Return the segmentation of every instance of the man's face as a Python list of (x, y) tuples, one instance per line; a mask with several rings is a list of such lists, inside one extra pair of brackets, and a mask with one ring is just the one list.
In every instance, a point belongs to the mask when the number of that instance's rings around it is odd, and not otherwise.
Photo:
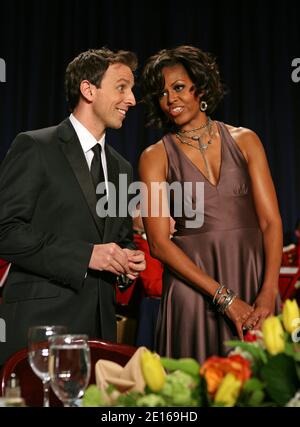
[(118, 63), (109, 66), (102, 80), (101, 85), (97, 90), (96, 96), (93, 103), (93, 111), (97, 121), (98, 120), (103, 124), (104, 128), (112, 128), (117, 129), (121, 127), (124, 119), (129, 108), (135, 105), (136, 103), (132, 90), (134, 83), (134, 77), (130, 68), (124, 64)]

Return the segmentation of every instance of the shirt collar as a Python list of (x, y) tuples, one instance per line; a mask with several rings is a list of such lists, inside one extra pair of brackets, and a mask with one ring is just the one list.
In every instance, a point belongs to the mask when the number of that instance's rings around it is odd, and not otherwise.
[(86, 153), (94, 147), (96, 143), (100, 144), (103, 150), (104, 150), (105, 146), (105, 132), (104, 134), (98, 142), (96, 139), (84, 125), (71, 113), (69, 117), (70, 120), (73, 126), (81, 144), (84, 153)]

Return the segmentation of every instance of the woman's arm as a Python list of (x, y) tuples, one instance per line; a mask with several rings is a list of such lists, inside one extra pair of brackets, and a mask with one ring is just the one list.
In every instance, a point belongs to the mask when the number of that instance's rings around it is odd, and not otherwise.
[[(165, 264), (180, 277), (184, 281), (206, 295), (213, 297), (219, 287), (219, 283), (209, 276), (195, 264), (192, 261), (185, 253), (170, 240), (169, 236), (170, 230), (169, 213), (168, 209), (163, 210), (163, 206), (167, 206), (167, 198), (163, 190), (159, 191), (158, 200), (159, 207), (158, 211), (159, 215), (155, 217), (151, 211), (151, 201), (156, 195), (153, 190), (153, 183), (162, 184), (166, 182), (167, 170), (167, 160), (165, 151), (162, 141), (145, 150), (142, 154), (139, 163), (139, 172), (141, 180), (146, 184), (147, 194), (143, 194), (142, 205), (148, 202), (148, 215), (143, 217), (144, 224), (148, 239), (151, 255)], [(248, 317), (254, 308), (237, 298), (226, 311), (226, 315), (234, 322), (240, 338), (243, 336), (242, 327), (243, 323)]]
[(282, 226), (276, 194), (265, 153), (261, 142), (255, 133), (247, 129), (241, 129), (238, 136), (235, 139), (243, 152), (248, 164), (248, 168), (252, 184), (253, 196), (260, 227), (263, 234), (263, 239), (265, 258), (265, 272), (262, 286), (254, 304), (255, 310), (248, 319), (244, 326), (247, 327), (251, 326), (260, 327), (263, 319), (274, 313), (276, 297), (278, 293), (278, 281), (282, 255)]

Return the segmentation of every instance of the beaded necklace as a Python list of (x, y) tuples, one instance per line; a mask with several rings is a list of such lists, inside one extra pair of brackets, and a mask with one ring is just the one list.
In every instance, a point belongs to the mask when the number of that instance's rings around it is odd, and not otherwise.
[[(205, 153), (209, 145), (213, 143), (213, 138), (215, 133), (214, 133), (212, 128), (213, 122), (209, 116), (207, 122), (199, 127), (189, 130), (178, 131), (175, 135), (181, 143), (190, 146), (195, 149), (199, 150), (202, 156), (205, 167), (207, 179), (210, 181), (211, 176), (208, 163), (206, 158)], [(191, 133), (201, 129), (207, 129), (199, 135), (195, 135), (189, 136), (185, 134)], [(185, 138), (188, 138), (194, 141), (198, 142), (198, 145), (196, 146)], [(208, 141), (204, 142), (202, 140), (205, 135), (209, 137)]]

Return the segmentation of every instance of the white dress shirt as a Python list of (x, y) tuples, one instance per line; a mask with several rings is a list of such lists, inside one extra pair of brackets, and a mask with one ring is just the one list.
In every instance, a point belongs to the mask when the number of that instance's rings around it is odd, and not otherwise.
[(98, 142), (96, 139), (82, 123), (72, 114), (69, 117), (69, 118), (73, 126), (78, 137), (84, 153), (90, 171), (92, 161), (94, 154), (92, 148), (98, 143), (102, 146), (101, 155), (102, 167), (104, 173), (105, 181), (107, 196), (109, 196), (108, 191), (108, 182), (107, 165), (105, 151), (105, 133)]

